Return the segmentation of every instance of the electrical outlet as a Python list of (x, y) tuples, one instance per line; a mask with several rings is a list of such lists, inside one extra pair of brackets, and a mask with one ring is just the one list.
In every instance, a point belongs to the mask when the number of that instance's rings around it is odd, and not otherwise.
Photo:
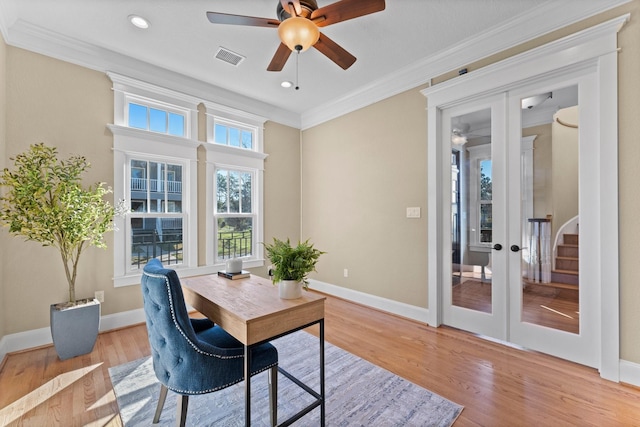
[(104, 291), (95, 291), (94, 298), (95, 296), (95, 299), (102, 303), (103, 301), (104, 303)]
[(346, 268), (344, 268), (343, 274), (346, 279), (349, 275), (348, 269)]

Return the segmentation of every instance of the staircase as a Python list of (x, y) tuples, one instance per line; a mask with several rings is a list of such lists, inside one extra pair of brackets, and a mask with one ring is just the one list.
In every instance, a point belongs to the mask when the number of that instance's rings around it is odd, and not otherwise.
[(570, 289), (578, 289), (579, 277), (579, 238), (578, 234), (569, 234), (565, 233), (563, 236), (563, 243), (557, 245), (557, 251), (555, 267), (551, 274), (551, 282), (558, 285), (568, 285), (566, 286), (555, 286)]

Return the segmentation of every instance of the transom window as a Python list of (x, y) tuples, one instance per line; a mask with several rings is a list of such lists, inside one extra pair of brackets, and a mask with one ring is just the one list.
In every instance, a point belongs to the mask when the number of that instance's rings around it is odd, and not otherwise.
[(183, 137), (185, 136), (185, 114), (169, 111), (165, 109), (156, 108), (138, 103), (128, 102), (128, 126), (134, 128)]
[(214, 126), (214, 143), (224, 145), (246, 149), (250, 150), (254, 150), (254, 130), (249, 128), (244, 128), (236, 124), (233, 124), (216, 119)]

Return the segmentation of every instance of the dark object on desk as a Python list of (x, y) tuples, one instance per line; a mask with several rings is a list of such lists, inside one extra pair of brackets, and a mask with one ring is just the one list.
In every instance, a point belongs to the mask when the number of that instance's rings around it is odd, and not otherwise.
[(218, 276), (224, 277), (231, 280), (235, 280), (243, 278), (247, 278), (250, 277), (250, 272), (245, 270), (240, 271), (242, 272), (232, 273), (227, 272), (224, 270), (220, 270), (222, 271), (218, 271)]
[[(244, 345), (208, 319), (189, 319), (179, 278), (174, 270), (164, 269), (160, 261), (152, 258), (144, 268), (141, 283), (145, 314), (155, 374), (161, 384), (160, 395), (153, 423), (159, 421), (168, 389), (178, 393), (177, 416), (180, 426), (185, 426), (189, 395), (214, 392), (244, 380)], [(274, 426), (277, 419), (277, 391), (278, 357), (277, 350), (269, 342), (251, 348), (250, 367), (251, 376), (269, 369), (271, 420)]]

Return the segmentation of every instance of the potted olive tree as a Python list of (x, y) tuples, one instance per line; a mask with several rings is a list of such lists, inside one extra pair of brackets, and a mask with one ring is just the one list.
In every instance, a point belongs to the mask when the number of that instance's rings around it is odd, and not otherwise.
[(114, 206), (102, 198), (112, 190), (100, 182), (84, 188), (80, 175), (91, 166), (84, 156), (73, 156), (65, 160), (58, 160), (57, 149), (40, 143), (32, 145), (29, 150), (14, 157), (14, 170), (4, 169), (0, 179), (0, 185), (5, 190), (0, 198), (0, 223), (7, 227), (10, 233), (41, 244), (57, 248), (63, 264), (68, 286), (68, 300), (62, 303), (52, 304), (50, 308), (52, 338), (59, 357), (64, 359), (91, 352), (98, 334), (100, 314), (100, 303), (92, 298), (76, 300), (76, 280), (79, 259), (84, 250), (90, 246), (105, 248), (104, 233), (113, 230)]
[(289, 238), (285, 241), (274, 238), (273, 244), (264, 244), (267, 256), (273, 264), (272, 279), (274, 284), (279, 283), (279, 294), (282, 299), (292, 299), (299, 298), (302, 293), (302, 287), (308, 290), (308, 273), (315, 271), (315, 267), (320, 255), (326, 253), (317, 249), (307, 240), (304, 242), (299, 242), (295, 247), (291, 245)]

